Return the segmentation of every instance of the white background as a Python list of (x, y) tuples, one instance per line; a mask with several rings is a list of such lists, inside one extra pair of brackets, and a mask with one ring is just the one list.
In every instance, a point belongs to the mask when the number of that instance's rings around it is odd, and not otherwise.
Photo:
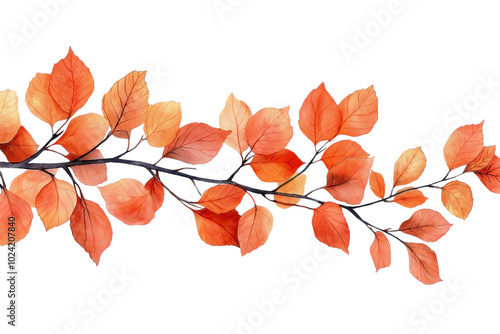
[[(32, 115), (24, 103), (25, 90), (36, 72), (50, 72), (54, 63), (65, 56), (70, 45), (91, 70), (95, 80), (95, 93), (79, 113), (100, 112), (101, 98), (117, 80), (133, 70), (147, 70), (151, 103), (174, 100), (182, 103), (183, 124), (199, 120), (218, 127), (218, 117), (230, 92), (246, 102), (254, 113), (264, 107), (289, 107), (295, 134), (290, 146), (305, 162), (312, 156), (312, 145), (298, 129), (298, 109), (309, 92), (323, 81), (337, 102), (355, 90), (374, 85), (379, 101), (379, 120), (371, 134), (355, 139), (375, 158), (373, 169), (383, 173), (389, 183), (395, 159), (406, 149), (422, 145), (428, 160), (426, 171), (416, 185), (438, 180), (447, 172), (441, 150), (448, 135), (458, 126), (484, 121), (485, 145), (500, 144), (498, 131), (500, 104), (500, 62), (498, 5), (493, 1), (401, 1), (394, 7), (389, 0), (339, 1), (306, 1), (222, 0), (231, 10), (218, 14), (213, 0), (171, 1), (62, 1), (55, 7), (33, 0), (0, 2), (0, 90), (9, 89), (19, 92), (21, 120), (41, 145), (50, 135), (50, 128)], [(110, 248), (104, 252), (98, 268), (73, 238), (68, 224), (46, 232), (36, 213), (29, 235), (19, 245), (19, 325), (15, 330), (6, 325), (5, 308), (0, 313), (1, 333), (263, 333), (497, 333), (500, 295), (498, 262), (499, 200), (472, 175), (462, 178), (472, 186), (475, 201), (473, 211), (465, 222), (451, 215), (442, 207), (439, 190), (425, 190), (428, 200), (422, 207), (437, 209), (454, 225), (447, 235), (431, 246), (438, 256), (443, 282), (428, 287), (410, 276), (406, 249), (392, 240), (393, 259), (391, 267), (376, 273), (368, 251), (374, 235), (352, 216), (346, 213), (351, 231), (350, 256), (336, 249), (327, 254), (315, 238), (311, 226), (311, 211), (299, 209), (282, 210), (262, 201), (274, 213), (274, 228), (266, 245), (242, 258), (235, 247), (210, 247), (199, 239), (193, 215), (169, 197), (149, 226), (129, 227), (112, 217), (114, 237)], [(388, 203), (358, 210), (365, 219), (381, 227), (398, 227), (413, 211)], [(236, 152), (225, 146), (218, 157), (195, 173), (212, 177), (226, 178), (239, 161)], [(109, 183), (130, 176), (146, 182), (148, 172), (131, 168), (111, 166)], [(311, 169), (309, 188), (321, 186), (327, 171), (319, 164)], [(196, 196), (188, 182), (167, 177), (170, 186), (187, 196)], [(109, 155), (124, 149), (124, 141), (114, 140), (102, 150)], [(155, 162), (160, 150), (143, 151), (134, 158)], [(85, 188), (86, 196), (104, 204), (96, 188)], [(0, 280), (0, 305), (6, 305), (6, 280)], [(382, 24), (376, 22), (374, 13), (394, 10)], [(246, 172), (236, 178), (243, 183), (254, 183), (256, 179)], [(348, 43), (358, 52), (347, 58), (341, 49)], [(123, 284), (113, 278), (123, 271), (128, 278)], [(0, 269), (6, 261), (6, 249), (0, 249)], [(280, 303), (268, 304), (274, 294), (281, 294)], [(97, 299), (99, 311), (91, 311), (90, 300)], [(359, 32), (368, 29), (370, 36), (363, 40)], [(12, 38), (25, 38), (19, 46), (11, 42)], [(491, 87), (483, 85), (488, 79), (498, 83)], [(6, 170), (8, 182), (17, 174)], [(367, 189), (365, 202), (375, 198)], [(299, 276), (292, 268), (310, 272)], [(35, 31), (26, 28), (30, 23), (38, 25)], [(165, 166), (181, 166), (167, 161)]]

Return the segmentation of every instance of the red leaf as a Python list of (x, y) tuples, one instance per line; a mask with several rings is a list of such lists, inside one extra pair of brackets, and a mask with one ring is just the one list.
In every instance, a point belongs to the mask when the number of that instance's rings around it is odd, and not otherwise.
[(495, 155), (487, 166), (481, 170), (476, 172), (475, 173), (483, 184), (492, 192), (496, 193), (500, 193), (500, 159)]
[(280, 182), (289, 179), (304, 162), (299, 159), (295, 153), (287, 149), (283, 149), (271, 155), (265, 155), (255, 154), (252, 160), (249, 164), (259, 179), (265, 182)]
[(352, 136), (358, 136), (369, 133), (372, 129), (378, 118), (378, 100), (372, 85), (369, 88), (356, 91), (346, 97), (339, 105), (342, 117), (342, 121), (339, 130), (339, 134), (342, 134)]
[(18, 131), (15, 137), (9, 142), (5, 144), (0, 144), (0, 149), (5, 155), (9, 162), (15, 163), (20, 162), (32, 156), (37, 150), (38, 146), (32, 137), (26, 129), (22, 125)]
[[(8, 245), (12, 240), (9, 241), (9, 233), (14, 236), (14, 242), (17, 242), (23, 239), (29, 232), (33, 217), (32, 210), (28, 203), (18, 196), (4, 188), (0, 195), (0, 245)], [(11, 216), (14, 220), (14, 231), (8, 231), (12, 226), (9, 225)]]
[(228, 245), (239, 246), (237, 233), (238, 229), (238, 223), (240, 216), (236, 210), (232, 210), (228, 212), (220, 214), (217, 214), (207, 209), (201, 210), (193, 210), (194, 213), (198, 231), (200, 238), (206, 243), (213, 246), (221, 246)]
[(239, 220), (238, 225), (238, 238), (241, 250), (241, 254), (242, 256), (260, 247), (266, 242), (273, 227), (273, 216), (267, 208), (260, 206), (256, 206), (243, 214)]
[(407, 248), (409, 256), (409, 261), (410, 271), (413, 276), (420, 281), (425, 284), (433, 284), (442, 280), (439, 276), (439, 269), (435, 252), (430, 249), (427, 245), (418, 243), (406, 243)]
[(322, 242), (331, 247), (337, 248), (341, 249), (348, 254), (348, 249), (350, 238), (350, 231), (340, 206), (331, 202), (327, 202), (314, 210), (312, 221), (314, 232), (317, 239)]
[(357, 143), (353, 141), (349, 140), (342, 140), (331, 145), (323, 154), (321, 159), (327, 168), (329, 169), (338, 164), (347, 158), (358, 158), (363, 159), (368, 158), (369, 154), (363, 150), (361, 146)]
[[(153, 177), (145, 184), (145, 188), (149, 191), (154, 203), (155, 212), (156, 211), (163, 205), (164, 199), (165, 190), (162, 184), (154, 177)], [(159, 177), (158, 173), (156, 177)]]
[(417, 211), (407, 220), (401, 224), (399, 231), (419, 238), (424, 241), (433, 242), (438, 240), (447, 233), (451, 226), (443, 217), (440, 213), (429, 209), (422, 209)]
[(231, 185), (218, 185), (206, 190), (198, 203), (214, 213), (219, 214), (227, 212), (235, 209), (240, 203), (246, 192), (242, 189), (238, 187)]
[(495, 155), (496, 146), (489, 146), (487, 147), (483, 147), (483, 148), (474, 160), (473, 160), (466, 165), (464, 172), (476, 172), (481, 170), (488, 166), (491, 161)]
[(458, 167), (465, 165), (475, 159), (481, 151), (483, 147), (483, 136), (482, 129), (484, 121), (477, 125), (469, 125), (463, 126), (457, 129), (451, 134), (444, 147), (444, 156), (450, 171)]
[(370, 252), (375, 266), (377, 271), (382, 268), (389, 267), (391, 263), (391, 250), (389, 241), (383, 232), (377, 231), (375, 234), (375, 238), (370, 248)]

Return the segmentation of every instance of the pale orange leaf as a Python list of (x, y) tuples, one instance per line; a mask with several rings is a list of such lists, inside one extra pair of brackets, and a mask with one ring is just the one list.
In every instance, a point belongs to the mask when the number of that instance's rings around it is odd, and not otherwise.
[[(304, 195), (305, 189), (305, 185), (307, 177), (304, 173), (296, 177), (295, 178), (278, 189), (278, 192), (282, 193), (300, 195)], [(285, 209), (290, 207), (299, 202), (300, 198), (279, 195), (275, 195), (274, 198), (278, 207)], [(280, 186), (287, 181), (279, 182), (279, 186)]]
[(458, 181), (451, 181), (442, 187), (442, 194), (441, 198), (444, 205), (450, 213), (462, 219), (466, 219), (472, 209), (473, 203), (473, 198), (471, 188), (466, 183)]
[(424, 170), (426, 165), (426, 158), (420, 147), (413, 149), (409, 149), (402, 153), (395, 164), (393, 181), (394, 179), (393, 187), (400, 185), (404, 185), (412, 182), (416, 180), (420, 177)]
[(449, 170), (452, 170), (458, 167), (465, 165), (475, 159), (481, 151), (483, 147), (483, 134), (482, 130), (484, 121), (477, 125), (465, 125), (455, 130), (448, 139), (444, 147), (444, 157)]
[(62, 225), (69, 220), (76, 205), (77, 199), (76, 193), (73, 185), (65, 181), (53, 178), (50, 182), (43, 187), (36, 197), (35, 204), (38, 214), (44, 225), (47, 231), (52, 228)]
[(149, 144), (154, 147), (164, 147), (170, 144), (175, 137), (180, 126), (182, 116), (181, 111), (180, 103), (171, 101), (167, 102), (161, 102), (149, 106), (147, 110), (147, 115), (144, 127), (144, 131)]
[(378, 119), (378, 99), (372, 85), (369, 88), (356, 91), (349, 95), (338, 105), (342, 116), (342, 120), (339, 129), (339, 134), (342, 134), (352, 136), (359, 136), (369, 133)]
[(7, 143), (13, 139), (17, 133), (21, 125), (19, 113), (18, 108), (18, 100), (17, 95), (14, 91), (6, 90), (0, 92), (0, 144)]
[(30, 83), (26, 93), (26, 103), (29, 109), (36, 117), (52, 126), (59, 121), (68, 119), (70, 116), (68, 112), (64, 111), (58, 103), (54, 99), (50, 93), (50, 85), (51, 75), (44, 73), (37, 73)]
[(240, 203), (244, 196), (246, 192), (242, 189), (238, 187), (231, 185), (217, 185), (206, 190), (201, 198), (198, 203), (207, 209), (217, 214), (224, 213), (235, 209)]
[(389, 267), (391, 263), (391, 250), (389, 241), (383, 232), (377, 231), (375, 234), (375, 238), (370, 248), (371, 256), (377, 271), (382, 268)]
[(231, 134), (226, 139), (225, 143), (229, 146), (237, 151), (241, 154), (249, 147), (245, 130), (248, 121), (252, 115), (248, 105), (244, 102), (238, 99), (232, 94), (227, 98), (226, 104), (219, 117), (219, 124), (221, 129), (226, 130), (230, 130)]
[[(20, 197), (28, 203), (31, 207), (35, 207), (35, 203), (36, 197), (42, 188), (49, 183), (53, 179), (50, 175), (44, 172), (35, 170), (28, 170), (14, 178), (11, 184), (11, 191)], [(56, 171), (50, 171), (54, 173)]]
[[(98, 164), (76, 165), (71, 167), (75, 175), (79, 181), (86, 185), (92, 186), (96, 186), (107, 181), (107, 168), (106, 164)], [(104, 158), (102, 154), (99, 150), (94, 150), (89, 154), (82, 159), (82, 161), (89, 160), (96, 160)], [(70, 153), (66, 156), (70, 160), (74, 160), (79, 157)]]

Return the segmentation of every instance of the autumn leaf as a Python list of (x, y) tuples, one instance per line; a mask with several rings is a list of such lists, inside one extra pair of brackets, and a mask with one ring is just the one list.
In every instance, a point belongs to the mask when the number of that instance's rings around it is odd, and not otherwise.
[(351, 204), (359, 204), (362, 200), (364, 196), (364, 192), (369, 178), (370, 172), (373, 162), (373, 157), (371, 158), (347, 158), (330, 168), (327, 175), (327, 185), (323, 188), (326, 190), (336, 199)]
[(26, 93), (26, 103), (29, 109), (36, 117), (52, 126), (59, 121), (68, 119), (70, 116), (68, 112), (64, 111), (58, 103), (54, 99), (50, 93), (50, 86), (51, 74), (37, 73), (30, 83)]
[(299, 113), (299, 125), (301, 130), (307, 138), (311, 140), (315, 145), (324, 140), (332, 140), (337, 135), (341, 119), (340, 109), (330, 94), (326, 90), (324, 83), (323, 83), (317, 88), (312, 90), (303, 103)]
[(339, 108), (342, 116), (342, 120), (339, 129), (338, 133), (351, 136), (359, 136), (369, 133), (378, 119), (378, 99), (372, 85), (369, 88), (356, 91), (349, 95), (340, 103)]
[[(277, 192), (282, 193), (300, 195), (304, 195), (305, 189), (305, 185), (307, 177), (304, 173), (297, 176), (296, 177), (296, 173), (293, 180), (289, 182), (288, 181), (282, 182), (278, 184), (279, 188)], [(301, 198), (278, 195), (275, 195), (274, 198), (278, 207), (285, 209), (290, 207), (299, 202)]]
[(111, 184), (98, 188), (106, 203), (106, 207), (110, 214), (127, 225), (146, 225), (155, 217), (155, 204), (152, 197), (149, 192), (142, 183), (134, 179), (126, 178)]
[(265, 182), (279, 182), (284, 181), (290, 178), (304, 162), (299, 159), (295, 153), (287, 149), (283, 149), (270, 155), (265, 155), (255, 154), (252, 160), (249, 164), (259, 179)]
[(281, 109), (271, 108), (264, 108), (251, 117), (248, 121), (245, 130), (247, 137), (248, 143), (252, 151), (257, 154), (268, 155), (272, 154), (284, 149), (293, 136), (293, 130), (290, 124), (289, 107), (286, 107)]
[(15, 178), (14, 179), (11, 184), (11, 191), (15, 194), (20, 197), (28, 203), (31, 207), (35, 207), (35, 203), (36, 197), (42, 188), (50, 182), (51, 182), (52, 178), (50, 175), (44, 172), (35, 170), (29, 170), (24, 172)]
[(369, 184), (372, 191), (376, 196), (380, 198), (384, 198), (385, 194), (385, 182), (383, 177), (382, 174), (372, 171), (370, 175)]
[(500, 193), (500, 159), (495, 155), (487, 166), (481, 170), (476, 172), (475, 173), (483, 184), (485, 185), (487, 189), (494, 193)]
[(465, 165), (475, 159), (481, 151), (483, 147), (483, 134), (482, 129), (484, 121), (477, 125), (468, 125), (460, 127), (453, 132), (448, 139), (444, 147), (444, 157), (449, 170), (452, 170), (458, 167)]
[(348, 249), (350, 238), (350, 231), (341, 208), (337, 203), (327, 202), (314, 210), (312, 221), (313, 228), (316, 238), (320, 241), (331, 247), (340, 249), (349, 254)]
[[(149, 191), (154, 203), (155, 212), (160, 209), (163, 204), (164, 200), (165, 190), (163, 186), (160, 181), (159, 181), (154, 177), (153, 177), (145, 184), (145, 188)], [(159, 174), (157, 173), (156, 177), (159, 177)]]
[(147, 110), (147, 115), (144, 127), (144, 131), (149, 144), (154, 147), (164, 147), (170, 144), (175, 137), (180, 126), (181, 118), (182, 117), (180, 103), (171, 101), (167, 102), (163, 102), (150, 105)]
[(32, 156), (37, 150), (38, 146), (28, 131), (22, 126), (18, 129), (18, 132), (12, 140), (5, 144), (0, 144), (0, 149), (4, 154), (9, 162), (15, 163), (20, 162)]
[(397, 192), (393, 200), (393, 202), (408, 208), (413, 208), (420, 205), (424, 203), (427, 199), (420, 190), (415, 189), (411, 187), (406, 187)]
[[(103, 163), (99, 163), (101, 164), (77, 165), (70, 167), (79, 181), (86, 185), (92, 186), (96, 186), (103, 183), (107, 181), (107, 165)], [(99, 150), (94, 150), (82, 159), (82, 161), (89, 160), (96, 160), (104, 158), (102, 154)], [(66, 155), (68, 159), (72, 161), (78, 158), (78, 155), (70, 154)]]
[(414, 149), (409, 149), (402, 153), (402, 154), (398, 159), (395, 164), (394, 171), (394, 180), (393, 187), (400, 185), (404, 185), (412, 182), (416, 180), (420, 177), (424, 170), (426, 165), (426, 159), (424, 154), (421, 149), (421, 147), (418, 147)]
[(451, 226), (440, 213), (429, 209), (422, 209), (417, 211), (407, 220), (400, 225), (399, 230), (400, 231), (419, 238), (424, 241), (433, 242), (438, 240), (447, 233)]
[(240, 203), (244, 196), (246, 192), (242, 189), (238, 187), (231, 185), (217, 185), (205, 191), (198, 203), (207, 209), (217, 214), (224, 213), (235, 209)]
[(428, 285), (436, 283), (442, 280), (439, 276), (439, 269), (435, 252), (430, 249), (427, 245), (419, 243), (405, 243), (408, 251), (409, 257), (409, 261), (410, 271), (413, 276), (417, 279), (423, 283)]
[(252, 115), (248, 105), (242, 101), (237, 99), (232, 93), (227, 99), (226, 104), (219, 117), (219, 124), (221, 129), (231, 131), (231, 134), (226, 138), (225, 142), (226, 144), (240, 153), (240, 155), (249, 147), (245, 130), (248, 121)]
[(146, 72), (141, 72), (133, 71), (115, 83), (112, 87), (109, 92), (105, 94), (102, 103), (102, 108), (104, 116), (108, 121), (113, 134), (119, 131), (128, 131), (133, 129), (144, 123), (147, 116), (149, 93), (145, 79)]
[(271, 213), (267, 208), (260, 206), (255, 206), (255, 207), (245, 212), (239, 220), (237, 234), (242, 256), (260, 247), (266, 242), (273, 227), (273, 217)]
[(74, 186), (65, 181), (53, 178), (50, 182), (42, 188), (36, 197), (35, 202), (35, 206), (39, 215), (47, 231), (52, 228), (62, 225), (69, 220), (76, 205), (77, 198)]
[(368, 158), (369, 154), (363, 150), (361, 146), (357, 143), (353, 141), (349, 140), (343, 140), (332, 144), (323, 154), (321, 159), (327, 168), (329, 169), (338, 164), (347, 158), (357, 158), (364, 159)]
[(370, 253), (377, 271), (382, 268), (389, 267), (391, 263), (391, 250), (389, 241), (383, 232), (377, 231), (375, 234), (375, 238), (370, 248)]
[(487, 147), (483, 147), (479, 154), (476, 157), (476, 158), (467, 164), (464, 170), (464, 173), (469, 172), (476, 172), (481, 170), (488, 166), (488, 165), (495, 155), (496, 146), (489, 146)]
[(49, 86), (51, 95), (59, 105), (63, 111), (72, 116), (81, 108), (84, 106), (92, 94), (94, 89), (94, 81), (89, 69), (73, 52), (70, 48), (67, 56), (54, 65), (50, 78)]
[(190, 123), (180, 128), (174, 140), (164, 150), (163, 157), (179, 160), (191, 164), (203, 164), (212, 160), (218, 153), (230, 132), (212, 127), (204, 123)]
[[(14, 193), (4, 188), (0, 194), (0, 245), (7, 245), (14, 240), (9, 240), (9, 233), (15, 237), (14, 242), (18, 242), (24, 238), (29, 232), (33, 217), (32, 210), (28, 203)], [(9, 224), (14, 217), (14, 225), (15, 231), (9, 231), (10, 226)]]
[(108, 248), (111, 242), (113, 233), (110, 222), (104, 211), (102, 209), (98, 204), (89, 200), (78, 198), (76, 206), (70, 218), (70, 225), (74, 239), (84, 248), (94, 262), (98, 265), (103, 251)]
[(463, 182), (457, 181), (453, 181), (448, 183), (442, 187), (442, 202), (449, 212), (458, 217), (464, 219), (468, 216), (471, 210), (473, 205), (473, 201), (472, 192), (469, 186)]
[(213, 246), (223, 246), (228, 245), (239, 246), (238, 237), (238, 224), (240, 216), (236, 210), (232, 210), (228, 212), (220, 214), (217, 214), (207, 209), (200, 210), (193, 210), (199, 235), (202, 240), (206, 243)]
[(18, 109), (18, 100), (17, 95), (14, 91), (7, 90), (0, 92), (0, 144), (7, 143), (13, 139), (17, 133), (21, 125), (20, 120)]

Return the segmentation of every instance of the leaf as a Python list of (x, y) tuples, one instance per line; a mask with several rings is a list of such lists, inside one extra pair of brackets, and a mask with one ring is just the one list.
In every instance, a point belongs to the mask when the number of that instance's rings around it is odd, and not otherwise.
[(244, 102), (238, 99), (231, 93), (226, 102), (226, 104), (220, 115), (219, 120), (220, 128), (224, 130), (230, 130), (231, 134), (226, 138), (225, 143), (229, 146), (237, 151), (241, 154), (249, 147), (245, 130), (248, 121), (252, 115), (248, 105)]
[[(155, 212), (163, 205), (164, 199), (165, 190), (162, 184), (154, 177), (153, 177), (145, 184), (145, 188), (149, 191), (154, 203)], [(158, 173), (157, 172), (157, 177), (159, 177)]]
[[(33, 217), (32, 211), (28, 203), (12, 192), (4, 188), (0, 195), (0, 245), (9, 245), (9, 233), (13, 234), (16, 242), (22, 240), (29, 232)], [(14, 225), (15, 231), (9, 231), (10, 217), (14, 218)]]
[(359, 136), (369, 133), (378, 119), (378, 99), (372, 85), (369, 88), (356, 91), (349, 95), (340, 103), (339, 108), (342, 116), (342, 120), (339, 129), (339, 134), (342, 134), (352, 136)]
[(212, 160), (218, 153), (230, 132), (212, 127), (204, 123), (190, 123), (180, 128), (174, 140), (164, 150), (163, 157), (179, 160), (191, 164), (203, 164)]
[[(302, 174), (294, 178), (294, 179), (278, 189), (278, 192), (282, 193), (299, 195), (303, 195), (305, 191), (305, 185), (307, 177), (305, 174)], [(274, 198), (278, 207), (285, 209), (290, 207), (299, 202), (300, 198), (291, 197), (279, 195), (275, 195)], [(285, 182), (282, 182), (278, 184), (280, 186)], [(282, 204), (286, 202), (288, 204)]]
[(420, 209), (414, 213), (410, 218), (401, 224), (399, 231), (419, 238), (424, 241), (433, 242), (438, 240), (447, 233), (451, 226), (443, 217), (440, 213), (429, 209)]
[(255, 206), (255, 207), (245, 212), (239, 220), (237, 234), (242, 256), (247, 254), (260, 247), (266, 242), (273, 227), (273, 217), (271, 213), (267, 208), (260, 206)]
[(477, 155), (475, 159), (468, 163), (465, 168), (464, 173), (469, 172), (476, 172), (481, 170), (488, 166), (488, 165), (495, 155), (496, 146), (489, 146), (487, 147), (483, 147), (479, 154)]
[(149, 192), (142, 184), (142, 183), (134, 179), (126, 178), (111, 184), (98, 188), (106, 203), (106, 207), (109, 213), (119, 220), (128, 225), (146, 225), (155, 217), (155, 204)]
[(468, 125), (460, 127), (453, 132), (448, 139), (444, 147), (444, 157), (447, 165), (450, 171), (458, 167), (465, 165), (475, 159), (481, 151), (483, 147), (483, 136), (482, 129), (484, 121), (477, 125)]
[(435, 252), (430, 249), (427, 245), (419, 243), (405, 243), (408, 251), (409, 256), (409, 260), (410, 272), (415, 278), (423, 283), (428, 285), (436, 283), (442, 280), (439, 276), (439, 269)]
[(213, 246), (223, 246), (228, 245), (239, 246), (238, 237), (237, 238), (238, 223), (240, 216), (236, 210), (232, 210), (228, 212), (220, 214), (217, 214), (207, 209), (200, 210), (193, 210), (194, 213), (198, 231), (200, 238), (206, 243)]
[(29, 170), (24, 172), (18, 176), (12, 181), (11, 186), (11, 191), (18, 196), (27, 202), (31, 207), (35, 207), (35, 201), (36, 197), (43, 187), (49, 183), (53, 179), (50, 175), (44, 172), (35, 170)]
[(43, 187), (36, 197), (35, 204), (38, 214), (44, 225), (47, 231), (52, 228), (62, 225), (69, 220), (76, 205), (77, 198), (74, 186), (65, 181), (53, 178), (48, 184)]
[(402, 153), (398, 159), (395, 164), (394, 171), (394, 182), (393, 187), (400, 185), (404, 185), (412, 182), (416, 180), (420, 177), (424, 170), (426, 165), (426, 158), (420, 147), (413, 149), (409, 149)]
[(257, 154), (270, 155), (284, 149), (293, 136), (293, 130), (290, 124), (289, 107), (286, 107), (281, 109), (271, 108), (264, 108), (258, 112), (249, 119), (245, 128), (248, 143), (252, 151)]
[(315, 235), (318, 240), (333, 248), (338, 248), (349, 254), (348, 249), (350, 238), (350, 231), (341, 208), (337, 203), (328, 202), (315, 209), (313, 214), (312, 223)]
[(475, 173), (483, 184), (485, 185), (487, 189), (494, 193), (500, 193), (500, 159), (495, 155), (487, 166), (481, 170), (476, 172)]
[(94, 262), (98, 265), (102, 254), (110, 245), (112, 238), (112, 228), (109, 220), (102, 208), (96, 203), (91, 201), (78, 198), (77, 204), (70, 218), (70, 225), (74, 239), (84, 248)]
[(54, 65), (50, 78), (50, 94), (59, 105), (63, 111), (72, 116), (81, 108), (84, 106), (92, 94), (94, 89), (94, 81), (89, 69), (73, 52), (71, 47), (66, 57)]
[(144, 130), (149, 144), (154, 147), (164, 147), (170, 144), (175, 137), (180, 126), (181, 118), (182, 117), (180, 103), (171, 101), (167, 102), (163, 102), (150, 105), (147, 110), (147, 115), (144, 127)]
[(371, 158), (347, 158), (330, 168), (327, 175), (327, 185), (323, 188), (326, 190), (336, 199), (351, 204), (359, 204), (362, 200), (364, 196), (364, 192), (367, 184), (373, 162), (373, 157)]
[(391, 263), (391, 250), (389, 241), (383, 232), (377, 231), (375, 234), (375, 238), (370, 248), (370, 253), (377, 271), (382, 268), (389, 267)]
[(51, 74), (37, 73), (30, 83), (26, 93), (26, 104), (32, 113), (41, 120), (47, 123), (53, 127), (54, 124), (59, 121), (68, 119), (70, 116), (68, 112), (64, 111), (58, 103), (54, 99), (50, 93), (50, 86)]
[(458, 181), (451, 181), (442, 187), (442, 194), (441, 198), (444, 205), (450, 213), (462, 219), (466, 219), (470, 212), (472, 208), (473, 204), (473, 200), (472, 193), (470, 187), (466, 184), (462, 182)]
[(68, 152), (73, 154), (78, 157), (88, 152), (98, 145), (104, 138), (108, 129), (108, 125), (106, 119), (98, 114), (91, 113), (76, 117), (71, 120), (66, 130), (56, 143), (64, 147)]
[[(75, 175), (79, 181), (86, 185), (92, 186), (96, 186), (107, 181), (107, 168), (106, 164), (98, 164), (76, 165), (71, 167)], [(94, 150), (82, 159), (82, 161), (89, 160), (96, 160), (104, 158), (102, 154), (99, 150)], [(66, 156), (71, 161), (76, 159), (79, 155), (74, 155), (70, 153)]]
[(104, 95), (102, 106), (104, 117), (108, 120), (112, 133), (132, 130), (145, 122), (147, 116), (149, 93), (145, 79), (146, 71), (141, 72), (133, 71), (128, 74), (123, 78), (117, 81), (112, 87), (109, 92)]
[(380, 198), (384, 198), (385, 194), (385, 182), (383, 177), (382, 174), (372, 171), (370, 175), (369, 184), (372, 191), (376, 196)]
[(259, 179), (265, 182), (280, 182), (289, 179), (304, 162), (299, 159), (295, 153), (287, 149), (283, 149), (270, 155), (265, 155), (255, 154), (252, 160), (249, 164)]
[(420, 190), (415, 189), (411, 187), (406, 187), (397, 192), (393, 200), (393, 202), (408, 208), (413, 208), (420, 205), (424, 203), (427, 199)]
[(240, 203), (246, 192), (242, 189), (238, 187), (231, 185), (218, 185), (213, 187), (206, 190), (198, 203), (203, 206), (207, 209), (217, 214), (224, 213), (235, 209)]
[(17, 133), (21, 125), (20, 120), (18, 109), (18, 100), (17, 95), (14, 91), (7, 90), (0, 92), (0, 144), (7, 143), (13, 139)]
[(13, 163), (20, 162), (32, 156), (37, 150), (38, 146), (32, 137), (26, 129), (22, 125), (18, 131), (15, 137), (9, 142), (5, 144), (0, 144), (0, 149), (5, 155), (9, 162)]
[(307, 138), (311, 140), (315, 145), (324, 140), (332, 140), (337, 135), (341, 119), (340, 109), (330, 94), (326, 90), (324, 83), (322, 83), (319, 87), (311, 91), (303, 103), (299, 115), (299, 125), (301, 130)]
[(329, 169), (341, 162), (347, 158), (358, 158), (363, 159), (368, 158), (369, 154), (363, 150), (361, 146), (357, 143), (353, 141), (349, 140), (342, 140), (331, 145), (323, 154), (321, 159), (327, 168)]

